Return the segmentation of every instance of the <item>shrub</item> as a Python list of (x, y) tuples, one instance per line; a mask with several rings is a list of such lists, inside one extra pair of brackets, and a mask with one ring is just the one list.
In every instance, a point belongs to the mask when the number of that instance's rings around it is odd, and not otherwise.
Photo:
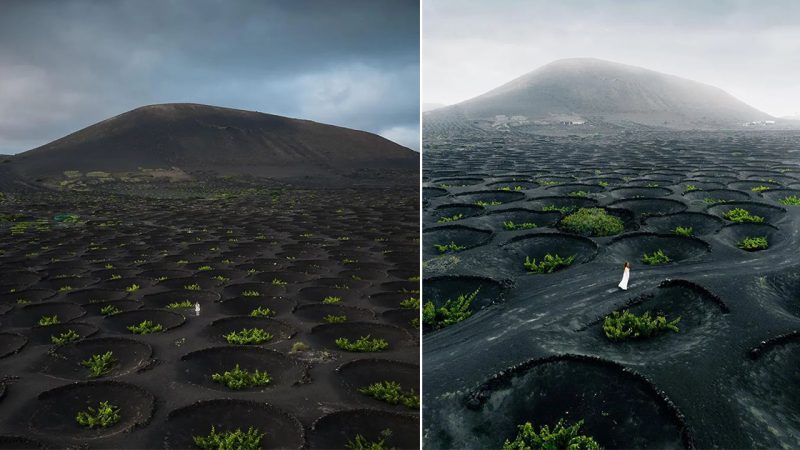
[(37, 322), (39, 326), (49, 326), (61, 323), (57, 315), (52, 315), (54, 316), (42, 316)]
[(100, 314), (104, 316), (111, 316), (119, 313), (122, 312), (121, 310), (114, 305), (106, 305), (100, 309)]
[(694, 191), (698, 189), (695, 185), (689, 184), (685, 186), (685, 192), (689, 192)]
[(291, 353), (297, 353), (302, 352), (308, 350), (308, 345), (302, 342), (295, 342), (292, 346), (290, 352)]
[(564, 267), (567, 267), (573, 263), (577, 255), (573, 255), (563, 259), (560, 255), (552, 255), (548, 253), (543, 259), (537, 263), (535, 257), (532, 261), (527, 255), (523, 265), (529, 272), (542, 274), (547, 273), (551, 273)]
[(238, 428), (235, 430), (222, 433), (218, 433), (213, 425), (208, 436), (193, 436), (193, 443), (198, 447), (204, 450), (260, 450), (262, 447), (261, 442), (264, 436), (258, 429), (251, 427), (245, 432)]
[(180, 302), (174, 302), (170, 303), (165, 307), (168, 309), (180, 309), (191, 308), (195, 305), (192, 302), (187, 299)]
[(719, 199), (715, 198), (707, 197), (705, 199), (704, 197), (704, 202), (708, 204), (718, 204), (731, 202), (732, 200)]
[(336, 296), (326, 296), (322, 301), (323, 304), (337, 304), (341, 302), (343, 298)]
[(103, 428), (111, 427), (121, 420), (121, 416), (118, 407), (110, 404), (107, 400), (103, 402), (99, 402), (97, 409), (89, 407), (84, 411), (79, 411), (76, 416), (76, 420), (79, 425), (92, 429), (96, 427)]
[(261, 295), (260, 292), (253, 290), (244, 290), (246, 291), (242, 291), (241, 294), (244, 297), (258, 297)]
[(565, 422), (562, 418), (555, 426), (552, 431), (547, 425), (542, 426), (537, 433), (530, 421), (518, 426), (518, 433), (514, 441), (506, 440), (503, 446), (503, 450), (600, 450), (599, 444), (591, 437), (579, 434), (580, 429), (585, 421), (581, 420), (570, 426), (565, 426)]
[(560, 212), (564, 214), (570, 213), (576, 210), (578, 208), (574, 205), (569, 205), (561, 207), (558, 207), (554, 205), (547, 205), (542, 208), (542, 211), (549, 212)]
[(738, 243), (737, 242), (737, 247), (744, 250), (749, 251), (754, 251), (768, 249), (769, 245), (766, 237), (746, 237)]
[(326, 315), (326, 316), (322, 318), (325, 323), (342, 323), (347, 321), (347, 316), (345, 315)]
[(394, 405), (401, 404), (409, 408), (415, 409), (419, 407), (419, 398), (415, 393), (413, 389), (408, 392), (404, 392), (400, 384), (393, 381), (380, 381), (359, 389), (360, 393), (367, 395), (381, 401)]
[(660, 265), (669, 263), (671, 260), (660, 248), (651, 254), (644, 253), (642, 257), (642, 262), (649, 265)]
[(245, 345), (250, 344), (259, 344), (271, 340), (274, 336), (263, 329), (255, 328), (249, 329), (245, 328), (238, 331), (233, 331), (223, 336), (229, 344), (241, 344)]
[(771, 189), (771, 187), (762, 185), (761, 185), (759, 186), (758, 186), (751, 188), (751, 191), (756, 192), (762, 192)]
[(80, 335), (72, 329), (69, 329), (57, 335), (51, 335), (51, 341), (54, 345), (59, 346), (79, 339)]
[(81, 362), (81, 365), (89, 369), (89, 377), (94, 378), (101, 377), (109, 373), (117, 361), (113, 356), (113, 352), (108, 351), (104, 353), (92, 355), (89, 359)]
[(494, 201), (476, 201), (474, 204), (480, 207), (484, 208), (488, 206), (498, 206), (502, 204), (502, 202), (493, 200)]
[(144, 335), (159, 332), (163, 330), (162, 325), (156, 324), (149, 320), (145, 320), (137, 324), (128, 326), (127, 328), (131, 333), (136, 334)]
[(184, 289), (190, 291), (199, 291), (201, 290), (201, 286), (198, 284), (190, 284), (184, 286)]
[(272, 286), (273, 285), (278, 286), (285, 286), (289, 283), (286, 281), (275, 278), (271, 281)]
[(369, 335), (361, 337), (355, 341), (351, 341), (347, 338), (338, 338), (334, 341), (340, 349), (351, 352), (373, 352), (382, 351), (388, 348), (389, 344), (386, 340), (378, 338), (373, 338)]
[(139, 285), (134, 283), (134, 284), (125, 288), (126, 292), (130, 293), (137, 292), (140, 288), (140, 286)]
[(780, 203), (784, 205), (791, 206), (800, 206), (800, 196), (794, 195), (790, 195), (780, 200)]
[(579, 191), (575, 191), (571, 192), (568, 193), (568, 196), (579, 197), (585, 197), (589, 195), (589, 192), (580, 190)]
[(255, 309), (252, 310), (249, 314), (250, 317), (268, 317), (274, 314), (274, 313), (271, 309), (264, 307), (259, 306)]
[(269, 384), (271, 380), (269, 375), (266, 371), (262, 372), (257, 369), (252, 373), (247, 370), (241, 369), (237, 363), (234, 369), (221, 373), (214, 373), (211, 377), (212, 381), (223, 384), (230, 389), (234, 390), (238, 390), (255, 386), (263, 386)]
[(214, 269), (212, 267), (208, 265), (203, 265), (205, 266), (201, 266), (196, 270), (201, 271), (210, 271)]
[(441, 253), (445, 253), (449, 251), (460, 251), (466, 249), (466, 246), (460, 246), (455, 243), (451, 241), (449, 244), (434, 244), (434, 247)]
[(602, 208), (580, 208), (575, 212), (567, 216), (561, 221), (560, 226), (567, 231), (578, 234), (594, 236), (608, 236), (621, 233), (624, 229), (623, 221), (617, 217), (609, 214)]
[(741, 208), (734, 208), (724, 213), (723, 217), (733, 222), (740, 223), (744, 222), (761, 223), (766, 220), (762, 217), (753, 215), (745, 209)]
[(404, 309), (419, 309), (420, 305), (420, 301), (418, 298), (414, 297), (410, 297), (400, 302), (400, 307)]
[(674, 229), (674, 233), (678, 235), (683, 236), (689, 237), (693, 236), (693, 227), (686, 227), (678, 226)]
[(442, 217), (438, 219), (437, 223), (447, 223), (457, 221), (463, 218), (465, 216), (461, 213), (452, 216), (446, 217)]
[(512, 221), (504, 221), (503, 224), (504, 229), (509, 230), (526, 230), (536, 228), (537, 224), (530, 222), (526, 222), (517, 224)]
[(378, 440), (373, 442), (368, 440), (361, 434), (356, 434), (354, 440), (349, 440), (345, 446), (349, 450), (394, 450), (394, 447), (389, 446), (386, 441), (391, 435), (391, 430), (386, 429), (381, 432)]
[(670, 330), (675, 332), (679, 332), (677, 325), (681, 318), (679, 317), (672, 321), (668, 321), (664, 315), (658, 314), (653, 318), (650, 311), (644, 312), (640, 317), (626, 310), (622, 312), (615, 311), (610, 315), (605, 317), (603, 325), (603, 330), (606, 337), (613, 341), (647, 338), (665, 330)]
[(425, 303), (422, 314), (423, 318), (423, 323), (435, 330), (460, 322), (472, 316), (471, 305), (479, 293), (479, 288), (473, 292), (469, 294), (461, 294), (455, 299), (449, 299), (441, 306), (437, 308), (431, 300)]

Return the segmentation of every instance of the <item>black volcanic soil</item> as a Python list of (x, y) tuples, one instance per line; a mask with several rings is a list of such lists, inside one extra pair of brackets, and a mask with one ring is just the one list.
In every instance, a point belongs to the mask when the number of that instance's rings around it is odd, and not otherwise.
[[(381, 426), (391, 428), (403, 449), (418, 438), (419, 410), (385, 404), (358, 392), (363, 382), (396, 381), (418, 393), (419, 330), (417, 309), (403, 309), (399, 301), (419, 296), (418, 188), (409, 174), (410, 181), (388, 179), (380, 186), (311, 188), (307, 186), (244, 178), (214, 178), (169, 182), (107, 182), (85, 191), (57, 190), (4, 191), (0, 209), (0, 448), (64, 448), (189, 448), (193, 434), (208, 434), (212, 425), (224, 430), (254, 426), (266, 433), (262, 448), (329, 448), (360, 433), (372, 437), (377, 429), (362, 415), (365, 407), (378, 412)], [(108, 429), (88, 431), (76, 425), (76, 411), (105, 400), (122, 407), (122, 422)], [(233, 369), (237, 363), (242, 369), (267, 371), (271, 377), (269, 385), (233, 391), (211, 379), (211, 374)], [(352, 353), (339, 350), (333, 342), (339, 337), (357, 338), (367, 334), (388, 339), (392, 348), (382, 353)], [(272, 340), (258, 345), (229, 345), (221, 335), (244, 328), (261, 328), (275, 335)], [(107, 376), (92, 379), (81, 361), (111, 350), (115, 362)], [(163, 331), (144, 335), (130, 333), (126, 328), (145, 319), (163, 326)], [(72, 330), (80, 338), (56, 348), (51, 339)], [(327, 426), (343, 419), (349, 422), (344, 434), (336, 434)], [(79, 216), (76, 223), (55, 222), (54, 217), (65, 212)], [(58, 316), (58, 325), (38, 326), (40, 318)], [(346, 321), (331, 325), (325, 322), (332, 317)], [(354, 369), (374, 366), (368, 375)], [(268, 317), (251, 317), (254, 311), (268, 313)], [(323, 303), (326, 296), (341, 300)]]
[[(429, 193), (423, 206), (423, 249), (450, 237), (465, 250), (423, 253), (423, 300), (437, 305), (481, 288), (468, 319), (440, 330), (424, 329), (424, 441), (432, 448), (499, 448), (523, 422), (552, 426), (560, 419), (585, 421), (583, 431), (595, 437), (603, 448), (795, 448), (800, 434), (798, 374), (800, 315), (800, 258), (800, 208), (779, 202), (800, 188), (800, 135), (792, 132), (750, 133), (645, 133), (592, 138), (538, 136), (513, 132), (490, 132), (460, 123), (434, 123), (426, 132), (423, 186)], [(602, 319), (613, 311), (662, 312), (670, 318), (680, 317), (679, 333), (668, 332), (640, 341), (612, 342), (603, 335)], [(557, 228), (558, 221), (575, 206), (600, 206), (624, 219), (625, 231), (609, 237), (577, 237)], [(577, 256), (573, 265), (551, 274), (528, 274), (521, 265), (525, 256), (541, 258), (548, 253)], [(508, 204), (464, 209), (466, 194), (510, 187), (518, 197)], [(744, 208), (765, 219), (764, 223), (734, 224), (722, 216), (731, 208)], [(743, 238), (766, 236), (769, 249), (749, 252), (736, 247)], [(667, 265), (646, 266), (641, 255), (661, 249), (673, 260)], [(633, 265), (628, 292), (617, 289), (625, 259)], [(506, 230), (503, 221), (537, 224), (528, 230)], [(678, 236), (675, 228), (692, 227), (693, 237)], [(436, 222), (463, 210), (461, 219), (444, 223)], [(448, 229), (481, 230), (448, 235)], [(470, 180), (465, 187), (447, 180)], [(764, 184), (770, 190), (752, 190)]]

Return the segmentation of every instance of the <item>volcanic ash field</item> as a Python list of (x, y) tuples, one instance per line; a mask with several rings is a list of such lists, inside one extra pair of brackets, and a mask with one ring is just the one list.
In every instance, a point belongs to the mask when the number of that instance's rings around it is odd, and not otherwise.
[[(201, 448), (202, 438), (237, 430), (261, 437), (260, 448), (343, 448), (350, 440), (384, 441), (403, 450), (418, 447), (418, 217), (416, 188), (303, 189), (284, 185), (219, 179), (176, 183), (108, 183), (100, 190), (81, 192), (48, 191), (4, 194), (0, 201), (0, 448), (76, 447), (105, 448)], [(389, 391), (401, 392), (402, 401), (384, 401)]]
[[(605, 448), (797, 448), (800, 444), (800, 258), (800, 136), (796, 133), (643, 133), (605, 137), (539, 137), (514, 133), (488, 132), (462, 124), (455, 132), (443, 125), (427, 129), (423, 195), (423, 299), (437, 315), (435, 320), (424, 320), (424, 441), (433, 448), (497, 448), (517, 436), (518, 426), (530, 421), (534, 428), (583, 422), (579, 431)], [(663, 317), (665, 321), (651, 334), (615, 334), (617, 320)], [(628, 292), (617, 289), (625, 260), (633, 266)], [(470, 309), (454, 314), (457, 304)]]

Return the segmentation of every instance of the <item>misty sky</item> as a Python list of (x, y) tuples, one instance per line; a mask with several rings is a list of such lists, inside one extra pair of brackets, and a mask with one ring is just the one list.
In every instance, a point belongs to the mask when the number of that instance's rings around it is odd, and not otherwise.
[(453, 104), (481, 94), (554, 60), (572, 57), (594, 57), (648, 68), (717, 86), (754, 107), (775, 116), (800, 114), (800, 0), (751, 1), (705, 0), (672, 1), (590, 0), (539, 1), (535, 0), (425, 0), (423, 4), (423, 103)]
[(287, 1), (163, 0), (85, 0), (73, 1), (1, 0), (0, 5), (0, 153), (18, 153), (46, 143), (101, 120), (150, 103), (193, 102), (279, 114), (374, 132), (411, 148), (419, 148), (419, 3), (406, 0)]

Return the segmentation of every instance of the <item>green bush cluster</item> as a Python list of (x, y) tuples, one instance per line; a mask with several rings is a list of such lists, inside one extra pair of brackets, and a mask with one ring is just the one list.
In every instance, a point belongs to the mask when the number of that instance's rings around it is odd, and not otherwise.
[(111, 316), (119, 313), (122, 312), (121, 310), (114, 305), (106, 305), (100, 309), (100, 314), (104, 316)]
[(737, 243), (737, 247), (744, 250), (749, 251), (755, 251), (767, 249), (770, 246), (766, 237), (745, 237), (744, 239)]
[(187, 299), (180, 302), (174, 302), (170, 303), (165, 307), (168, 309), (182, 309), (191, 308), (195, 305), (192, 302)]
[(342, 298), (338, 296), (326, 296), (322, 301), (323, 304), (337, 304), (341, 302)]
[(438, 219), (437, 223), (448, 223), (452, 222), (457, 221), (463, 218), (465, 216), (461, 213), (459, 213), (452, 216), (442, 217)]
[(410, 297), (401, 301), (400, 304), (399, 304), (401, 308), (406, 309), (419, 309), (420, 305), (420, 301), (419, 298), (414, 297)]
[(159, 332), (163, 330), (162, 325), (153, 322), (149, 320), (145, 320), (137, 324), (128, 326), (127, 328), (131, 333), (136, 334), (144, 335)]
[(674, 233), (678, 235), (683, 236), (689, 237), (693, 236), (693, 227), (686, 227), (678, 226), (674, 229)]
[(380, 381), (359, 389), (360, 393), (367, 395), (381, 401), (394, 405), (401, 404), (409, 408), (415, 409), (419, 407), (419, 398), (412, 389), (408, 392), (404, 391), (399, 383), (392, 381)]
[(76, 416), (76, 420), (79, 425), (92, 429), (96, 427), (101, 428), (107, 428), (113, 426), (121, 420), (121, 416), (119, 407), (112, 405), (107, 401), (99, 402), (99, 403), (97, 408), (89, 407), (84, 411), (79, 411)]
[(389, 344), (386, 340), (379, 338), (372, 338), (370, 334), (366, 336), (363, 336), (353, 342), (347, 338), (338, 338), (334, 341), (340, 349), (351, 352), (375, 352), (382, 351), (388, 348)]
[(530, 422), (518, 426), (518, 433), (516, 437), (513, 441), (507, 439), (503, 445), (503, 450), (600, 450), (600, 446), (592, 437), (579, 434), (584, 422), (585, 421), (581, 420), (570, 426), (565, 426), (565, 422), (562, 418), (551, 431), (548, 425), (543, 425), (537, 432)]
[(208, 436), (193, 436), (193, 443), (202, 450), (260, 450), (262, 447), (262, 441), (265, 434), (250, 426), (247, 431), (243, 431), (239, 428), (233, 431), (218, 433), (213, 425)]
[(568, 257), (564, 258), (559, 255), (552, 255), (548, 253), (542, 260), (537, 262), (535, 258), (531, 259), (527, 255), (523, 264), (526, 270), (532, 273), (536, 273), (541, 274), (554, 272), (564, 267), (569, 267), (574, 261), (577, 255), (572, 255)]
[(580, 208), (575, 212), (567, 216), (561, 221), (560, 226), (564, 230), (578, 234), (593, 236), (607, 236), (619, 234), (624, 231), (624, 222), (619, 218), (609, 214), (602, 208)]
[(662, 331), (668, 330), (679, 332), (677, 325), (681, 318), (679, 317), (669, 322), (663, 314), (656, 314), (654, 318), (650, 311), (646, 311), (640, 317), (626, 310), (621, 312), (616, 311), (605, 317), (603, 325), (603, 330), (606, 337), (613, 341), (648, 338)]
[(249, 329), (245, 328), (240, 330), (231, 332), (223, 336), (227, 342), (233, 344), (241, 344), (245, 345), (250, 344), (260, 344), (271, 340), (274, 336), (263, 329), (255, 328)]
[(766, 220), (762, 217), (753, 215), (745, 209), (741, 208), (734, 208), (724, 213), (723, 217), (733, 222), (740, 223), (746, 222), (753, 223), (761, 223)]
[(89, 370), (89, 378), (96, 378), (104, 376), (110, 372), (117, 361), (113, 356), (113, 351), (108, 351), (102, 354), (94, 354), (87, 360), (82, 361), (81, 365), (85, 367)]
[(659, 249), (650, 254), (644, 253), (642, 257), (642, 262), (649, 265), (660, 265), (669, 263), (671, 260), (664, 252), (663, 250)]
[(257, 369), (253, 372), (240, 368), (239, 364), (236, 364), (234, 369), (221, 373), (214, 373), (211, 377), (212, 381), (223, 384), (230, 389), (234, 390), (238, 390), (255, 386), (263, 386), (269, 384), (271, 380), (270, 376), (266, 371), (262, 372)]
[(498, 206), (502, 204), (502, 202), (500, 201), (493, 200), (491, 201), (477, 201), (476, 200), (475, 205), (483, 208), (490, 206)]
[(772, 189), (772, 188), (768, 186), (767, 186), (762, 185), (758, 186), (751, 188), (751, 191), (756, 192), (762, 192), (767, 190)]
[(461, 294), (455, 299), (449, 299), (441, 306), (437, 308), (433, 302), (429, 301), (425, 303), (422, 313), (423, 319), (423, 324), (435, 330), (440, 329), (467, 319), (472, 315), (471, 305), (479, 293), (479, 288), (470, 294)]

